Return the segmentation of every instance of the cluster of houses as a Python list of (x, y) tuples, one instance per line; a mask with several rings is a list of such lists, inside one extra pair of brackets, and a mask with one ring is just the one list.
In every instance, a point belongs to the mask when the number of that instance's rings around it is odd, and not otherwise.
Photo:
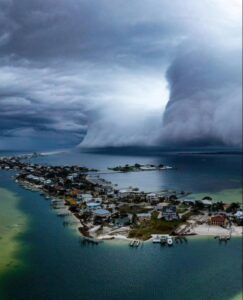
[[(69, 208), (71, 212), (76, 215), (87, 230), (92, 230), (95, 225), (100, 224), (106, 224), (114, 229), (116, 226), (131, 225), (150, 220), (153, 213), (157, 213), (157, 218), (170, 222), (182, 218), (185, 213), (193, 213), (194, 209), (196, 208), (202, 211), (211, 211), (213, 204), (211, 199), (205, 199), (197, 201), (190, 199), (186, 199), (184, 191), (179, 193), (167, 191), (156, 193), (145, 193), (140, 191), (136, 188), (120, 189), (115, 185), (99, 177), (99, 175), (90, 169), (78, 166), (49, 166), (24, 162), (23, 158), (16, 157), (0, 158), (0, 169), (7, 170), (14, 170), (19, 173), (16, 176), (16, 181), (28, 188), (34, 188), (42, 192), (47, 198), (62, 199)], [(209, 216), (208, 223), (214, 225), (225, 226), (229, 222), (233, 220), (242, 224), (243, 218), (242, 210), (240, 208), (235, 211), (229, 213), (216, 211)], [(183, 205), (185, 211), (181, 214), (178, 209)]]

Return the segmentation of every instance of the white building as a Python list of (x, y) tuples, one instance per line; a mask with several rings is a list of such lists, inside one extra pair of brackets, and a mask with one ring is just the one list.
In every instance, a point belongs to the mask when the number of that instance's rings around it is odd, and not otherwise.
[(93, 196), (92, 195), (87, 193), (88, 194), (79, 194), (78, 193), (77, 198), (83, 202), (87, 203), (88, 202), (93, 201)]
[(118, 197), (120, 198), (124, 198), (128, 196), (129, 196), (130, 192), (130, 190), (126, 189), (122, 189), (118, 191)]
[(156, 193), (150, 193), (146, 195), (146, 200), (151, 203), (152, 202), (158, 201), (158, 197)]

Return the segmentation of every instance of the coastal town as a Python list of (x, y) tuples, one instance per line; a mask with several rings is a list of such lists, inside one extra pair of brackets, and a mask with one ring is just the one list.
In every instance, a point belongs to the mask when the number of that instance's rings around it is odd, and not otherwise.
[[(71, 215), (78, 230), (88, 241), (99, 241), (117, 238), (128, 239), (131, 246), (138, 246), (140, 241), (151, 240), (155, 243), (166, 243), (170, 245), (179, 238), (192, 235), (211, 235), (220, 240), (228, 240), (233, 235), (242, 236), (243, 215), (241, 203), (230, 203), (216, 202), (206, 195), (203, 199), (193, 199), (189, 192), (165, 190), (154, 192), (144, 192), (135, 187), (122, 188), (100, 177), (98, 170), (77, 166), (52, 166), (33, 163), (33, 159), (39, 155), (35, 154), (0, 158), (0, 170), (13, 171), (13, 176), (18, 184), (27, 189), (38, 192), (44, 197), (50, 201), (52, 208), (57, 210), (57, 215), (64, 218)], [(136, 164), (132, 166), (127, 165), (108, 169), (119, 172), (161, 170), (171, 169), (171, 167), (162, 165), (157, 166)]]

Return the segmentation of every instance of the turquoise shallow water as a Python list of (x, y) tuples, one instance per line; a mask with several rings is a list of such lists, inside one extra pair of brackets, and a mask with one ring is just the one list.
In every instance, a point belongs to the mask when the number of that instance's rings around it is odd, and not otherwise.
[[(218, 244), (213, 238), (193, 238), (187, 244), (177, 245), (171, 248), (164, 248), (147, 242), (139, 249), (130, 249), (126, 242), (106, 242), (98, 246), (81, 246), (80, 237), (72, 230), (62, 225), (63, 219), (58, 218), (50, 208), (49, 202), (36, 193), (24, 190), (15, 184), (10, 177), (10, 173), (0, 172), (0, 185), (16, 193), (20, 198), (19, 209), (31, 218), (30, 227), (20, 239), (25, 245), (29, 245), (28, 255), (21, 254), (20, 258), (27, 267), (9, 274), (4, 281), (5, 300), (51, 299), (79, 299), (83, 300), (104, 299), (137, 299), (141, 300), (154, 299), (190, 299), (232, 299), (242, 291), (242, 242), (240, 238), (233, 239), (227, 244)], [(225, 173), (218, 177), (216, 182), (228, 182)], [(230, 169), (230, 177), (237, 177), (237, 170)], [(63, 156), (58, 156), (57, 160), (67, 163)], [(188, 168), (196, 172), (197, 168), (189, 164)], [(92, 159), (85, 158), (86, 162), (91, 164)], [(138, 182), (135, 175), (133, 179), (134, 185)], [(77, 162), (77, 158), (73, 157), (68, 158)], [(97, 157), (93, 159), (93, 164), (97, 162)], [(140, 158), (128, 158), (135, 160)], [(191, 176), (193, 183), (195, 179)], [(207, 171), (202, 169), (202, 173)]]

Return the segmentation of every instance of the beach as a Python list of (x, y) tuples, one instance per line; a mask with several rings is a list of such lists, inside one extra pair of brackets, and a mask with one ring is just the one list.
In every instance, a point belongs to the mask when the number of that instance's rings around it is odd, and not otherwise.
[(242, 226), (234, 226), (234, 224), (231, 228), (231, 230), (223, 228), (224, 227), (212, 225), (211, 225), (204, 224), (193, 227), (192, 233), (193, 231), (196, 235), (203, 236), (226, 236), (230, 234), (232, 235), (230, 236), (236, 236), (241, 237), (242, 235)]

